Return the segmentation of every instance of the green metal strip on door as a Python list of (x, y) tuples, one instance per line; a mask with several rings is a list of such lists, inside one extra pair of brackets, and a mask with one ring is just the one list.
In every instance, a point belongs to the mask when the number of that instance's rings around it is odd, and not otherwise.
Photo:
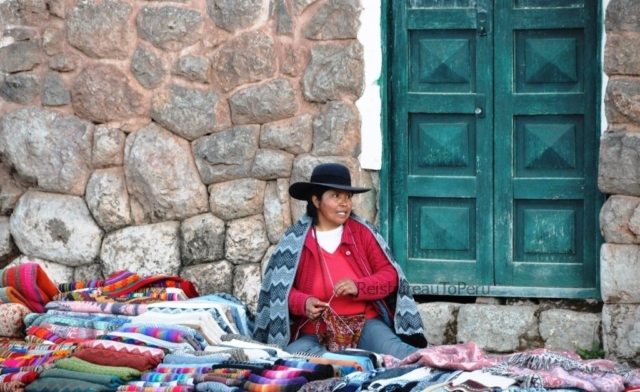
[(553, 296), (549, 288), (563, 288), (555, 292), (565, 296), (595, 296), (597, 232), (596, 234), (597, 100), (597, 29), (598, 3), (591, 0), (407, 0), (390, 2), (389, 110), (388, 183), (389, 237), (397, 257), (414, 285), (459, 284), (492, 286), (494, 295), (526, 295)]

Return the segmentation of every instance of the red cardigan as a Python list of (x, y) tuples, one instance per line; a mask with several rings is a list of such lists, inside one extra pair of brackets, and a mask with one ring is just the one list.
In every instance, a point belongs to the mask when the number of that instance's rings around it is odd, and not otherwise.
[[(364, 301), (372, 301), (382, 299), (395, 292), (398, 282), (398, 276), (396, 270), (387, 258), (372, 234), (365, 226), (349, 218), (345, 223), (341, 241), (337, 251), (342, 252), (359, 278), (354, 282), (359, 291), (355, 298)], [(299, 321), (306, 316), (305, 307), (306, 300), (312, 296), (306, 293), (311, 293), (315, 276), (320, 275), (316, 241), (310, 229), (304, 244), (293, 285), (288, 300), (290, 313), (299, 317)], [(295, 339), (299, 322), (296, 322), (292, 330), (291, 339)]]

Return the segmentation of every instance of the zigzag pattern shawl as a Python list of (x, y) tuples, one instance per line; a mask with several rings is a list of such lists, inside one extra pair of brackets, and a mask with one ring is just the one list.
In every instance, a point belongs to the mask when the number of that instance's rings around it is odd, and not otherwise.
[[(266, 268), (258, 301), (254, 335), (254, 339), (261, 342), (286, 346), (290, 340), (288, 297), (294, 281), (301, 256), (304, 243), (312, 222), (309, 216), (305, 215), (286, 231), (273, 253)], [(394, 259), (390, 249), (383, 237), (371, 223), (351, 213), (351, 218), (360, 223), (369, 229), (387, 257), (398, 273), (398, 283), (397, 298), (394, 316), (394, 325), (396, 334), (409, 336), (418, 334), (423, 337), (423, 325), (417, 307), (411, 293), (409, 284), (400, 267)]]

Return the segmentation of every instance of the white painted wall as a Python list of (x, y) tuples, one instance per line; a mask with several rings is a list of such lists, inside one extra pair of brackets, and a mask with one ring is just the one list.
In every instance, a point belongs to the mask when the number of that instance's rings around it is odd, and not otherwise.
[(382, 21), (381, 6), (381, 0), (362, 0), (363, 11), (360, 16), (361, 25), (358, 35), (358, 39), (364, 46), (365, 80), (365, 88), (363, 96), (356, 102), (361, 118), (362, 151), (359, 158), (362, 169), (380, 170), (382, 162), (382, 109), (381, 88), (380, 84), (382, 67), (382, 48), (381, 25)]

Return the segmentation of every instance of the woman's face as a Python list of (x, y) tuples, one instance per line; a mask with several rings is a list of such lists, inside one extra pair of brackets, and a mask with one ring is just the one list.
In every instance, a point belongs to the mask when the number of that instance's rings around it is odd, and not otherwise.
[(352, 208), (352, 193), (350, 192), (336, 189), (329, 189), (323, 193), (321, 200), (315, 196), (311, 197), (313, 202), (318, 211), (318, 223), (317, 228), (321, 231), (336, 229), (346, 221), (350, 215)]

